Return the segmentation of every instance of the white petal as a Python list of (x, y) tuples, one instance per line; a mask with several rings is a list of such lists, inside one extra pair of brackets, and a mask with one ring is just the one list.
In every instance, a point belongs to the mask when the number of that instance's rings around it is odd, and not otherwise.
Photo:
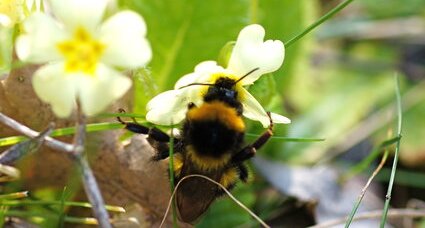
[(95, 76), (91, 76), (82, 74), (79, 75), (78, 92), (79, 101), (80, 101), (83, 112), (84, 113), (89, 116), (95, 115), (102, 111), (106, 108), (116, 100), (123, 96), (128, 90), (131, 86), (131, 80), (127, 77), (108, 67), (100, 63), (96, 71)]
[(52, 18), (44, 14), (40, 13), (33, 13), (24, 23), (24, 30), (27, 34), (22, 35), (17, 38), (16, 45), (16, 52), (18, 56), (21, 60), (30, 62), (35, 63), (42, 63), (54, 60), (60, 59), (61, 55), (55, 45), (60, 41), (66, 39), (66, 34)]
[(10, 27), (12, 25), (12, 21), (10, 17), (4, 14), (0, 13), (0, 26), (6, 27)]
[(280, 124), (280, 123), (283, 124), (287, 124), (291, 123), (291, 120), (288, 118), (279, 114), (275, 113), (273, 113), (272, 111), (271, 116), (273, 123)]
[(195, 67), (195, 72), (200, 73), (212, 73), (224, 71), (224, 68), (218, 65), (216, 61), (204, 61), (200, 63)]
[(284, 46), (282, 42), (278, 40), (268, 40), (263, 43), (265, 32), (263, 27), (256, 24), (247, 26), (241, 30), (231, 55), (227, 69), (231, 70), (235, 75), (242, 76), (254, 69), (259, 67), (259, 69), (251, 74), (241, 81), (242, 85), (246, 85), (251, 84), (258, 79), (261, 75), (275, 71), (282, 65), (284, 57)]
[(199, 81), (201, 75), (193, 72), (194, 73), (190, 73), (183, 76), (177, 81), (174, 87), (174, 89), (180, 89), (180, 88), (188, 85)]
[(270, 125), (270, 121), (268, 116), (266, 112), (261, 105), (248, 91), (243, 88), (239, 91), (241, 93), (241, 97), (243, 97), (243, 102), (242, 100), (243, 108), (243, 115), (248, 118), (254, 120), (260, 121), (264, 128), (268, 127)]
[(130, 11), (124, 11), (119, 13), (118, 13), (107, 20), (101, 27), (100, 41), (105, 44), (106, 48), (105, 52), (102, 58), (103, 61), (111, 65), (122, 67), (134, 68), (143, 66), (149, 62), (152, 56), (152, 52), (149, 44), (146, 38), (146, 26), (142, 17), (137, 13)]
[(160, 125), (168, 125), (177, 124), (181, 122), (184, 118), (187, 110), (187, 106), (189, 103), (188, 98), (185, 94), (185, 88), (180, 90), (171, 90), (161, 93), (153, 98), (147, 105), (147, 111), (146, 119), (150, 122)]
[(67, 27), (71, 27), (72, 30), (80, 26), (93, 31), (100, 22), (104, 14), (105, 9), (107, 5), (107, 0), (51, 0), (50, 2), (54, 15), (60, 19)]
[(41, 100), (51, 105), (54, 112), (57, 116), (62, 118), (67, 117), (71, 114), (71, 112), (75, 105), (76, 91), (75, 86), (76, 82), (76, 78), (65, 75), (63, 63), (57, 63), (53, 64), (49, 64), (42, 67), (38, 70), (35, 73), (32, 80), (34, 90)]
[(217, 64), (217, 62), (213, 61), (205, 61), (200, 63), (195, 67), (195, 68), (193, 73), (188, 74), (184, 76), (177, 81), (175, 85), (175, 89), (177, 89), (195, 82), (210, 83), (214, 83), (209, 79), (211, 79), (211, 75), (221, 72), (226, 72), (226, 70), (222, 67)]

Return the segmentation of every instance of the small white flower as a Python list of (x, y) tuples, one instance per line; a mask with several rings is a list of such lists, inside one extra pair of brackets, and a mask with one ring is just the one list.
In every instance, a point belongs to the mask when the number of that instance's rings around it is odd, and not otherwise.
[(133, 11), (121, 11), (101, 23), (108, 0), (50, 0), (50, 6), (53, 14), (57, 20), (48, 15), (37, 12), (28, 17), (24, 24), (25, 34), (18, 37), (16, 44), (16, 51), (19, 58), (24, 61), (37, 64), (47, 63), (36, 71), (33, 77), (33, 86), (36, 93), (43, 101), (50, 104), (55, 114), (60, 117), (68, 117), (75, 106), (77, 99), (80, 103), (83, 111), (86, 115), (95, 115), (103, 110), (115, 100), (121, 97), (131, 87), (131, 80), (113, 68), (115, 67), (126, 68), (134, 68), (143, 66), (150, 60), (152, 55), (149, 43), (146, 39), (146, 26), (142, 17)]
[[(277, 40), (271, 40), (263, 41), (265, 32), (262, 26), (255, 24), (247, 26), (241, 30), (231, 55), (228, 65), (226, 69), (220, 66), (214, 61), (207, 61), (199, 63), (195, 68), (194, 72), (183, 76), (176, 84), (174, 90), (167, 91), (156, 96), (148, 103), (147, 108), (148, 112), (146, 117), (148, 121), (157, 124), (164, 125), (177, 124), (185, 118), (188, 103), (191, 102), (198, 106), (202, 104), (203, 100), (203, 96), (208, 89), (204, 86), (195, 86), (183, 87), (190, 84), (197, 83), (214, 84), (217, 79), (224, 76), (228, 78), (236, 80), (251, 71), (258, 68), (240, 81), (236, 83), (235, 88), (238, 93), (238, 98), (241, 102), (243, 106), (243, 115), (248, 118), (261, 122), (264, 127), (268, 127), (270, 122), (266, 112), (261, 105), (243, 86), (252, 84), (262, 75), (276, 71), (282, 65), (284, 57), (284, 46), (282, 42)], [(289, 118), (273, 113), (271, 116), (274, 123), (290, 123)]]

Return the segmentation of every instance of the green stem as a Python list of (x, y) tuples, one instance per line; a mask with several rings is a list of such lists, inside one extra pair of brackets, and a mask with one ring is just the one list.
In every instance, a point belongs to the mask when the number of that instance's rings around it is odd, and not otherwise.
[[(171, 194), (173, 193), (175, 188), (174, 177), (174, 138), (173, 131), (171, 128), (171, 131), (169, 143), (169, 164), (170, 182), (170, 186)], [(178, 227), (177, 224), (177, 218), (176, 209), (174, 201), (174, 199), (172, 199), (172, 204), (173, 222), (173, 227)]]
[[(0, 212), (6, 216), (10, 216), (26, 218), (36, 217), (45, 218), (56, 218), (56, 216), (51, 214), (36, 212), (29, 212), (21, 211), (8, 210), (6, 211)], [(77, 217), (65, 216), (64, 219), (65, 222), (72, 223), (82, 224), (91, 225), (97, 225), (98, 223), (96, 219), (95, 218), (85, 217)]]
[(366, 184), (362, 190), (357, 202), (353, 208), (349, 216), (345, 225), (345, 228), (348, 228), (350, 225), (355, 215), (368, 188), (370, 184), (375, 177), (382, 168), (386, 161), (388, 156), (388, 150), (385, 150), (385, 152), (382, 158), (380, 163), (368, 180)]
[[(397, 166), (399, 154), (400, 145), (400, 141), (401, 140), (397, 141), (394, 157), (391, 174), (389, 183), (387, 191), (386, 197), (383, 214), (381, 220), (380, 228), (384, 228), (386, 221), (391, 199), (392, 190), (394, 182)], [(401, 99), (400, 90), (399, 79), (397, 75), (395, 75), (396, 93), (397, 109), (398, 115), (397, 136), (401, 138), (402, 124), (402, 114)]]
[[(105, 123), (100, 123), (88, 124), (87, 127), (87, 132), (93, 132), (109, 130), (118, 129), (123, 128), (123, 125), (121, 123), (117, 123), (103, 122)], [(11, 145), (27, 140), (28, 138), (24, 136), (12, 136), (10, 137), (1, 138), (0, 141), (0, 146), (6, 146)], [(75, 127), (68, 127), (66, 128), (62, 128), (53, 130), (50, 136), (55, 137), (69, 135), (71, 135), (75, 133)]]
[(330, 18), (343, 9), (353, 1), (354, 0), (346, 0), (338, 5), (330, 11), (321, 17), (319, 20), (312, 24), (299, 34), (292, 38), (288, 41), (285, 44), (286, 48), (290, 46), (301, 38), (307, 34), (312, 30)]
[[(30, 205), (28, 206), (35, 205), (61, 205), (63, 201), (48, 201), (42, 200), (44, 201), (24, 200), (0, 200), (0, 205), (13, 207), (14, 206), (19, 207), (17, 206), (21, 206)], [(85, 202), (65, 201), (63, 202), (64, 206), (70, 206), (77, 207), (92, 208), (92, 204)], [(110, 211), (115, 212), (125, 212), (124, 208), (117, 206), (105, 205), (105, 208)]]
[[(325, 141), (325, 139), (323, 138), (294, 138), (288, 137), (276, 136), (272, 136), (271, 139), (274, 140), (278, 140), (294, 142), (316, 142)], [(244, 134), (249, 137), (257, 137), (261, 136), (258, 134), (248, 133)]]
[(7, 194), (0, 195), (0, 203), (2, 200), (15, 199), (24, 198), (28, 196), (28, 191), (24, 191), (22, 192), (18, 192)]

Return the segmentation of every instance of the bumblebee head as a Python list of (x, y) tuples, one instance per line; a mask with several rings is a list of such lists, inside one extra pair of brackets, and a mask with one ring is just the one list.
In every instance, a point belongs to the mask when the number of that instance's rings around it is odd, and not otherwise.
[(237, 99), (238, 92), (235, 88), (236, 84), (236, 80), (226, 77), (219, 77), (214, 84), (209, 87), (207, 92), (204, 97), (204, 101), (208, 102), (209, 101), (217, 99), (220, 100), (224, 101), (233, 100)]
[[(215, 79), (214, 83), (192, 83), (185, 86), (178, 88), (180, 89), (191, 86), (208, 86), (208, 89), (203, 98), (205, 102), (209, 102), (218, 100), (226, 103), (232, 107), (237, 108), (235, 109), (241, 110), (241, 103), (238, 98), (238, 89), (236, 88), (239, 82), (241, 81), (252, 73), (258, 70), (260, 68), (256, 68), (241, 77), (236, 79), (225, 74), (221, 75)], [(243, 85), (239, 85), (240, 87)]]

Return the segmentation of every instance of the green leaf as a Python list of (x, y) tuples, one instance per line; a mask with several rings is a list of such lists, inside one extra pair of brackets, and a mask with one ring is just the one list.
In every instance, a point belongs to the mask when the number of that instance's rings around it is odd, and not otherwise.
[(194, 68), (199, 62), (207, 60), (216, 60), (222, 47), (229, 41), (235, 40), (241, 28), (247, 24), (246, 16), (248, 11), (248, 5), (249, 1), (226, 1), (222, 0), (208, 1), (187, 0), (177, 1), (168, 0), (160, 1), (138, 0), (123, 0), (122, 3), (131, 8), (139, 12), (145, 18), (148, 29), (148, 38), (151, 44), (153, 52), (153, 58), (150, 64), (152, 74), (158, 85), (159, 91), (167, 90), (172, 88), (177, 79), (186, 74), (192, 72)]

